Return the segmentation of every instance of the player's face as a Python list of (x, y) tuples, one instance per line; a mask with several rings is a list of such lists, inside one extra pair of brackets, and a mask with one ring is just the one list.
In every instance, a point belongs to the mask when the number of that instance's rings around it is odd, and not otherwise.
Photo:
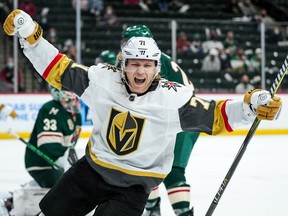
[(139, 94), (143, 93), (148, 90), (154, 78), (156, 71), (156, 65), (154, 60), (136, 59), (128, 59), (127, 66), (126, 64), (125, 70), (129, 85), (132, 92)]

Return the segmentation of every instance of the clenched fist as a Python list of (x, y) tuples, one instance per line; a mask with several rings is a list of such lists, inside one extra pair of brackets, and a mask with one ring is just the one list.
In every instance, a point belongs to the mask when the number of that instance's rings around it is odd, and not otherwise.
[(3, 26), (5, 33), (10, 36), (15, 35), (25, 39), (30, 45), (34, 45), (35, 44), (39, 41), (43, 34), (43, 30), (42, 29), (38, 24), (39, 23), (34, 22), (30, 16), (22, 10), (16, 9), (9, 14), (4, 23)]
[(282, 102), (280, 97), (275, 96), (272, 98), (270, 93), (268, 91), (259, 89), (254, 89), (256, 90), (251, 90), (246, 93), (244, 97), (244, 104), (243, 109), (245, 114), (250, 117), (251, 116), (257, 116), (258, 119), (265, 120), (273, 120), (278, 118), (282, 106)]

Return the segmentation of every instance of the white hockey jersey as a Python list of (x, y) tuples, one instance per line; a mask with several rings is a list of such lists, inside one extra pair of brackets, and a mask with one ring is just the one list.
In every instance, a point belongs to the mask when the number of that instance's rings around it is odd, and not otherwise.
[(242, 111), (242, 103), (228, 100), (216, 101), (209, 101), (196, 97), (190, 89), (180, 84), (164, 80), (154, 81), (146, 93), (139, 95), (131, 93), (127, 85), (122, 82), (119, 69), (104, 64), (88, 67), (75, 63), (62, 54), (43, 38), (35, 47), (24, 48), (24, 53), (29, 59), (42, 77), (53, 86), (60, 89), (74, 91), (90, 107), (92, 115), (93, 128), (89, 142), (86, 149), (86, 157), (91, 166), (102, 176), (105, 181), (113, 185), (124, 187), (135, 185), (141, 185), (148, 192), (154, 187), (160, 184), (170, 171), (172, 165), (175, 140), (177, 132), (186, 131), (203, 132), (214, 135), (224, 132), (229, 132), (240, 125), (246, 124), (250, 122), (244, 115)]

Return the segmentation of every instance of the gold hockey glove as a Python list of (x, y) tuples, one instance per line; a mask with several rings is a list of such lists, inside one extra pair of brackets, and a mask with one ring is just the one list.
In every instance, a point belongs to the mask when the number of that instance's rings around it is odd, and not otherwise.
[(39, 23), (34, 22), (30, 16), (22, 10), (16, 9), (9, 14), (4, 23), (3, 26), (5, 33), (10, 36), (15, 35), (25, 39), (30, 45), (35, 45), (41, 38), (43, 34), (43, 30), (42, 29), (38, 24)]
[(249, 117), (256, 117), (256, 115), (258, 119), (265, 120), (273, 120), (277, 119), (280, 113), (282, 105), (282, 102), (280, 97), (275, 96), (271, 99), (271, 95), (268, 91), (260, 89), (254, 89), (256, 90), (251, 90), (246, 93), (244, 97), (243, 110), (245, 115)]

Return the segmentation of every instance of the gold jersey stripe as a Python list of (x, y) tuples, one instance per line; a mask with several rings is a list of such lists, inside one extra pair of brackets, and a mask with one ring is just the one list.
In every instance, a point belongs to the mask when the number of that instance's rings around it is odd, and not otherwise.
[(91, 158), (94, 162), (95, 163), (101, 166), (109, 169), (113, 169), (130, 175), (146, 177), (160, 178), (163, 179), (168, 175), (165, 174), (161, 174), (152, 172), (148, 172), (136, 171), (127, 169), (111, 164), (108, 163), (100, 160), (97, 157), (92, 151), (92, 148), (90, 140), (88, 142), (89, 153)]
[(212, 130), (212, 135), (216, 135), (221, 134), (226, 132), (230, 132), (230, 127), (228, 121), (227, 117), (226, 119), (225, 107), (227, 100), (220, 100), (222, 101), (217, 101), (215, 106), (214, 115), (214, 120)]
[(45, 78), (48, 83), (54, 87), (58, 89), (60, 89), (62, 88), (62, 84), (60, 79), (62, 75), (65, 71), (71, 61), (66, 55), (58, 53), (60, 54), (57, 55), (61, 55), (60, 59), (53, 65), (48, 73), (47, 77)]

